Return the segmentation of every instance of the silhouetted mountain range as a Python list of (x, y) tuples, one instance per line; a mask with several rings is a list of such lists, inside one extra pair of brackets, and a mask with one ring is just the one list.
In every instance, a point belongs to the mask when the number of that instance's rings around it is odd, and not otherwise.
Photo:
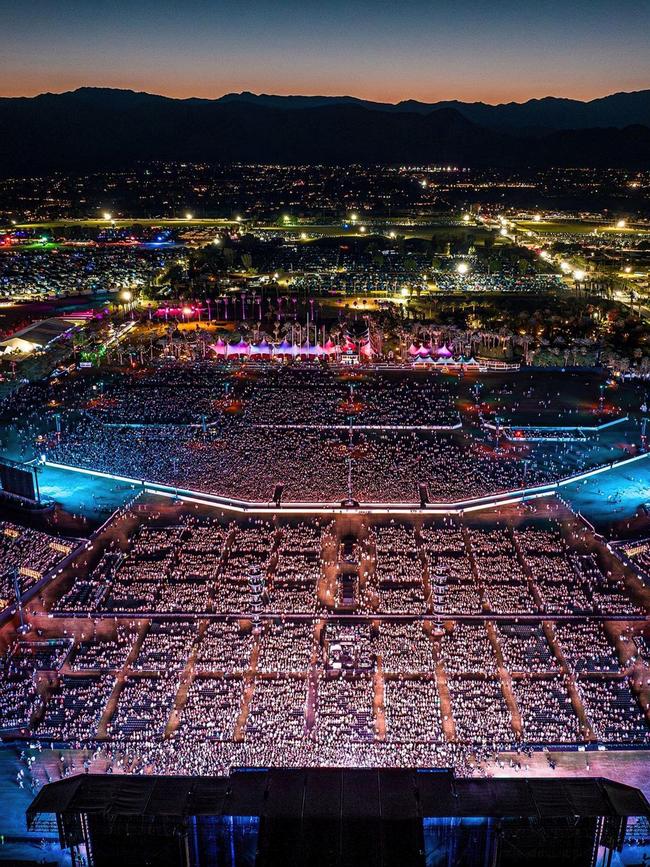
[(455, 100), (425, 103), (414, 100), (406, 100), (395, 104), (366, 101), (354, 97), (288, 96), (258, 95), (248, 92), (226, 94), (216, 102), (246, 102), (267, 107), (295, 109), (312, 108), (335, 104), (351, 104), (378, 111), (428, 113), (445, 108), (454, 108), (467, 119), (477, 124), (501, 130), (547, 130), (613, 127), (621, 128), (632, 125), (650, 126), (650, 89), (629, 93), (619, 93), (585, 102), (576, 100), (552, 97), (530, 100), (524, 103), (511, 102), (506, 104), (492, 105), (479, 102), (467, 103)]
[(69, 93), (0, 99), (0, 170), (5, 176), (57, 170), (87, 170), (128, 166), (137, 161), (164, 160), (282, 163), (389, 163), (478, 165), (511, 167), (552, 165), (641, 168), (650, 167), (650, 91), (615, 95), (587, 103), (552, 98), (498, 106), (480, 104), (403, 102), (397, 105), (369, 103), (350, 97), (281, 97), (232, 93), (217, 100), (191, 99), (182, 100), (124, 90), (83, 88)]

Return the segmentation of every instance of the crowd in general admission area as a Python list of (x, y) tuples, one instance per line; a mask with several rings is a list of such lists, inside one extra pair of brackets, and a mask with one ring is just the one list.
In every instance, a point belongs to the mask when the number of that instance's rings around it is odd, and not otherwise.
[(548, 483), (602, 462), (605, 453), (597, 443), (513, 444), (505, 451), (455, 432), (381, 431), (338, 431), (256, 428), (232, 419), (206, 430), (165, 425), (138, 427), (112, 427), (86, 421), (71, 429), (47, 454), (52, 461), (244, 500), (271, 502), (277, 484), (284, 485), (284, 501), (319, 502), (340, 502), (347, 497), (350, 478), (353, 498), (367, 502), (419, 502), (419, 483), (426, 483), (432, 502), (451, 502)]
[[(284, 485), (284, 501), (340, 502), (347, 496), (350, 477), (354, 499), (369, 502), (420, 502), (419, 483), (427, 483), (431, 502), (456, 501), (546, 483), (622, 457), (619, 447), (593, 438), (552, 442), (497, 441), (489, 432), (449, 430), (459, 424), (457, 379), (429, 374), (376, 372), (347, 376), (325, 368), (292, 365), (251, 373), (208, 362), (169, 363), (128, 373), (109, 373), (98, 382), (95, 377), (59, 380), (59, 386), (24, 386), (3, 402), (0, 412), (7, 420), (20, 420), (24, 454), (32, 449), (43, 413), (65, 410), (61, 439), (52, 437), (43, 450), (52, 461), (241, 499), (270, 502), (277, 484)], [(544, 410), (545, 400), (532, 401)]]

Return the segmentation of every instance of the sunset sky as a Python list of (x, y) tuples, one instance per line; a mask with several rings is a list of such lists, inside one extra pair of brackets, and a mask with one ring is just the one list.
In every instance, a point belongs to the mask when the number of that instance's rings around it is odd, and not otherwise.
[(11, 96), (63, 91), (86, 85), (129, 88), (180, 97), (218, 97), (224, 93), (244, 90), (281, 94), (350, 95), (391, 102), (412, 98), (428, 101), (452, 98), (490, 102), (518, 101), (550, 95), (589, 99), (622, 90), (650, 88), (650, 2), (623, 0), (613, 4), (602, 0), (537, 0), (529, 3), (516, 0), (459, 0), (371, 0), (244, 0), (183, 0), (84, 2), (80, 0), (32, 0), (28, 5), (0, 0), (0, 95)]

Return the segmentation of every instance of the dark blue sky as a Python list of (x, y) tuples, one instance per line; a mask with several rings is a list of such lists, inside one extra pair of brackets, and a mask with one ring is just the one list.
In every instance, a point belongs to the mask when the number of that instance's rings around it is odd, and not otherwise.
[(389, 102), (411, 97), (426, 100), (452, 98), (497, 102), (553, 95), (588, 99), (616, 91), (650, 88), (650, 0), (607, 2), (600, 0), (542, 0), (528, 3), (503, 0), (425, 2), (421, 0), (274, 0), (178, 0), (174, 3), (163, 0), (104, 0), (32, 0), (28, 3), (0, 1), (0, 94), (25, 95), (92, 85), (124, 87), (178, 96), (217, 96), (230, 91), (317, 94), (350, 94)]

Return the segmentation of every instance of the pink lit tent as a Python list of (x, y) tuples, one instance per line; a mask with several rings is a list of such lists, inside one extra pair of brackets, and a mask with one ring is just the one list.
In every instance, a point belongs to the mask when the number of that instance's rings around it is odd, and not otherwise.
[(453, 354), (449, 348), (444, 343), (443, 346), (435, 350), (435, 355), (439, 358), (444, 358), (448, 359), (452, 357)]
[(249, 344), (242, 340), (235, 344), (229, 344), (227, 348), (227, 356), (236, 355), (245, 355), (249, 354), (250, 348)]
[(301, 356), (309, 357), (312, 358), (317, 356), (316, 345), (310, 344), (306, 341), (300, 348), (300, 352)]
[(419, 353), (419, 349), (412, 343), (409, 348), (408, 350), (408, 354), (412, 357), (417, 357)]
[(340, 347), (336, 344), (329, 338), (324, 346), (324, 350), (327, 355), (331, 355), (340, 352)]
[(272, 351), (274, 355), (291, 355), (292, 353), (293, 345), (285, 339), (281, 343), (275, 346)]
[(209, 347), (218, 355), (225, 356), (227, 351), (227, 346), (225, 342), (224, 342), (222, 338), (218, 338), (215, 344), (213, 344)]

